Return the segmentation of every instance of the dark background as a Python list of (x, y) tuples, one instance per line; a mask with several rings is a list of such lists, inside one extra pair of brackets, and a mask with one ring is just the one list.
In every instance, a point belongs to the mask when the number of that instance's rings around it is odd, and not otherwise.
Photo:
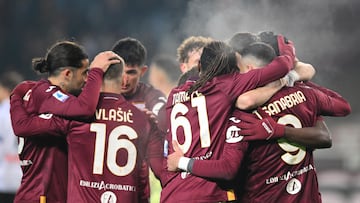
[(191, 35), (202, 35), (224, 40), (228, 39), (236, 32), (259, 32), (265, 30), (272, 30), (278, 33), (282, 33), (295, 42), (297, 50), (297, 56), (302, 60), (313, 64), (318, 72), (314, 81), (338, 91), (351, 102), (354, 115), (360, 111), (358, 106), (360, 95), (356, 87), (359, 87), (360, 58), (360, 28), (359, 24), (360, 16), (360, 1), (352, 0), (333, 1), (329, 0), (306, 0), (300, 1), (264, 0), (260, 1), (250, 0), (199, 1), (167, 0), (140, 1), (136, 0), (105, 0), (101, 1), (93, 0), (20, 0), (12, 1), (0, 0), (0, 48), (1, 70), (15, 69), (25, 74), (28, 80), (36, 77), (31, 68), (31, 61), (33, 57), (44, 56), (48, 47), (56, 41), (64, 39), (75, 40), (84, 46), (92, 57), (99, 51), (110, 49), (113, 43), (118, 39), (128, 36), (137, 38), (143, 42), (147, 48), (149, 53), (148, 62), (155, 55), (159, 53), (169, 53), (175, 56), (177, 47), (183, 39)]

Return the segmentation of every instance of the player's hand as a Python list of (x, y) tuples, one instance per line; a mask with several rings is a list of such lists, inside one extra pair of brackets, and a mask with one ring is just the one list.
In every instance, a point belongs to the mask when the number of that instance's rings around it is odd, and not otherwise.
[(159, 123), (158, 122), (158, 121), (155, 114), (153, 112), (146, 108), (143, 108), (142, 110), (148, 117), (150, 121), (151, 122), (155, 124)]
[(173, 140), (172, 143), (174, 151), (172, 154), (168, 155), (167, 160), (167, 167), (168, 171), (170, 171), (174, 172), (179, 171), (178, 166), (179, 161), (182, 156), (184, 155), (177, 141)]
[(109, 67), (112, 64), (121, 63), (123, 60), (120, 56), (115, 53), (111, 51), (103, 51), (105, 52), (100, 52), (99, 54), (95, 56), (94, 60), (92, 61), (90, 65), (90, 69), (95, 68), (99, 68), (103, 70), (103, 72), (107, 72), (106, 71)]
[(269, 116), (264, 112), (264, 116), (260, 115), (257, 110), (256, 114), (258, 115), (243, 112), (238, 118), (242, 119), (238, 126), (241, 130), (240, 132), (244, 137), (244, 141), (259, 140), (266, 140), (279, 138), (284, 136), (285, 130), (285, 126), (277, 123)]
[(23, 82), (22, 82), (16, 86), (13, 90), (10, 95), (11, 98), (12, 95), (16, 95), (22, 98), (23, 97), (24, 97), (27, 92), (34, 86), (36, 82), (34, 81), (25, 81)]
[(279, 51), (280, 56), (281, 55), (286, 55), (290, 56), (293, 61), (295, 61), (295, 56), (296, 56), (295, 52), (295, 48), (292, 41), (288, 40), (288, 39), (281, 35), (277, 35), (277, 39)]

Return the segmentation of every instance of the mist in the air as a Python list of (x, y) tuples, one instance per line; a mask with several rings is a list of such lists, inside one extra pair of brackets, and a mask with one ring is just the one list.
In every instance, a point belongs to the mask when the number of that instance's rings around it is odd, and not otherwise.
[(181, 38), (185, 38), (192, 35), (198, 35), (209, 36), (216, 39), (223, 40), (228, 40), (235, 32), (250, 32), (257, 33), (261, 31), (268, 30), (283, 34), (294, 42), (296, 50), (297, 56), (300, 60), (313, 64), (317, 71), (314, 80), (323, 85), (334, 88), (342, 92), (345, 97), (357, 99), (360, 95), (349, 91), (349, 86), (353, 86), (356, 79), (355, 75), (359, 74), (360, 64), (357, 58), (360, 56), (359, 44), (360, 46), (360, 26), (358, 25), (359, 15), (359, 1), (353, 0), (332, 1), (330, 0), (304, 0), (298, 1), (262, 0), (258, 1), (248, 0), (227, 0), (217, 1), (196, 0), (188, 2), (182, 19), (178, 27), (177, 36)]

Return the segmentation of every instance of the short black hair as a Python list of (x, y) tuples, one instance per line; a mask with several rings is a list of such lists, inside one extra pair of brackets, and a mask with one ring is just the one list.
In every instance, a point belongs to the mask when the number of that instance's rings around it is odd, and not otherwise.
[(248, 56), (252, 56), (261, 61), (261, 66), (267, 65), (269, 63), (273, 60), (276, 56), (275, 50), (269, 45), (263, 42), (255, 42), (244, 48), (241, 55), (244, 58)]
[(238, 32), (240, 33), (235, 33), (231, 38), (228, 43), (235, 51), (241, 54), (242, 54), (243, 49), (252, 43), (260, 41), (259, 37), (256, 35), (249, 32)]
[(107, 80), (122, 79), (119, 77), (121, 77), (125, 63), (124, 65), (122, 60), (121, 59), (120, 63), (111, 64), (104, 74), (103, 78)]
[(138, 40), (134, 38), (128, 37), (119, 40), (113, 45), (112, 50), (114, 52), (123, 58), (126, 64), (132, 66), (136, 66), (134, 65), (140, 66), (144, 65), (147, 57), (147, 52), (145, 46)]

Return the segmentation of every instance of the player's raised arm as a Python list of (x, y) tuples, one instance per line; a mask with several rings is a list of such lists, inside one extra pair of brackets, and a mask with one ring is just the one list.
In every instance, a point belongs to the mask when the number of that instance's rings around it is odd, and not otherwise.
[(111, 64), (120, 63), (120, 57), (116, 54), (110, 51), (106, 51), (98, 54), (94, 59), (91, 64), (89, 73), (87, 77), (87, 81), (82, 91), (78, 97), (73, 97), (69, 96), (65, 93), (59, 90), (53, 93), (53, 96), (51, 97), (43, 103), (38, 113), (44, 113), (51, 112), (56, 115), (63, 116), (69, 118), (79, 117), (86, 118), (93, 116), (95, 111), (100, 93), (100, 90), (102, 83), (103, 74)]
[(15, 94), (11, 97), (10, 101), (12, 108), (10, 109), (11, 115), (11, 121), (13, 126), (19, 126), (13, 129), (15, 135), (20, 137), (52, 135), (55, 136), (64, 136), (68, 129), (68, 125), (70, 121), (57, 117), (52, 114), (30, 115), (26, 112), (25, 108), (23, 107), (22, 98)]

